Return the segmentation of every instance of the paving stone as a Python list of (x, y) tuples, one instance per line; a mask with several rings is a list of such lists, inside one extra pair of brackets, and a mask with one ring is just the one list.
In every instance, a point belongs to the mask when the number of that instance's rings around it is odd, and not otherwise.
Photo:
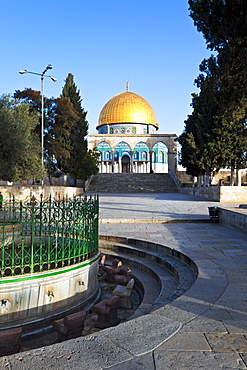
[(217, 286), (217, 282), (216, 285), (212, 285), (211, 279), (210, 281), (209, 278), (207, 283), (200, 284), (200, 283), (199, 279), (191, 288), (189, 293), (191, 297), (192, 298), (196, 298), (206, 302), (210, 304), (214, 304), (220, 298), (224, 291), (224, 289), (226, 285), (224, 283)]
[(170, 318), (184, 323), (189, 321), (195, 317), (196, 316), (201, 315), (208, 311), (209, 309), (212, 305), (209, 303), (189, 296), (190, 292), (189, 290), (188, 292), (183, 295), (171, 303), (163, 307), (163, 314)]
[(225, 326), (229, 333), (234, 333), (245, 334), (246, 336), (247, 332), (247, 321), (237, 321), (233, 320), (235, 321), (223, 321), (224, 326)]
[(170, 351), (162, 351), (158, 349), (154, 352), (155, 368), (157, 370), (198, 370), (236, 370), (247, 369), (243, 361), (240, 356), (236, 353), (218, 353), (208, 352)]
[(159, 346), (159, 350), (174, 350), (199, 351), (210, 351), (211, 349), (206, 340), (204, 335), (201, 333), (186, 333), (182, 334), (178, 333), (177, 334), (172, 336), (171, 338), (161, 345)]
[(123, 363), (120, 363), (111, 367), (107, 367), (107, 369), (114, 370), (127, 370), (125, 369), (132, 370), (156, 370), (154, 366), (154, 361), (152, 353), (149, 353), (144, 355), (136, 357), (134, 359), (127, 361)]
[[(243, 282), (244, 281), (242, 280), (247, 278), (247, 274), (245, 274), (237, 275), (236, 272), (234, 276), (234, 274), (229, 275), (228, 278), (230, 284), (235, 284), (237, 286)], [(247, 263), (246, 264), (247, 266)]]
[(217, 302), (217, 306), (220, 306), (232, 309), (236, 309), (245, 313), (246, 311), (247, 313), (247, 303), (245, 300), (241, 299), (225, 299), (224, 294), (223, 294), (221, 298)]
[(170, 320), (157, 314), (155, 315), (150, 314), (148, 315), (142, 316), (127, 322), (121, 324), (121, 332), (118, 327), (113, 327), (100, 332), (99, 335), (105, 336), (109, 338), (116, 344), (120, 347), (126, 350), (130, 353), (136, 356), (142, 354), (146, 353), (156, 348), (161, 343), (166, 340), (177, 331), (181, 327), (180, 323), (173, 320)]
[(222, 264), (222, 261), (226, 260), (228, 263), (229, 259), (229, 256), (227, 256), (223, 253), (221, 251), (217, 251), (213, 252), (214, 251), (210, 251), (206, 253), (210, 256), (211, 259), (217, 261), (215, 260), (220, 260)]
[(189, 321), (197, 316), (195, 313), (172, 306), (172, 304), (168, 304), (164, 307), (160, 308), (153, 312), (153, 314), (158, 314), (163, 316), (169, 319), (177, 321), (181, 323), (185, 323)]
[[(200, 261), (202, 260), (198, 261), (200, 264), (200, 276), (203, 277), (207, 278), (208, 276), (223, 277), (227, 280), (226, 274), (225, 273), (223, 269), (218, 268), (218, 267), (214, 265), (216, 264), (208, 263), (208, 261)], [(212, 265), (212, 267), (209, 266)]]
[(226, 289), (222, 295), (222, 298), (226, 300), (226, 299), (230, 299), (230, 300), (234, 299), (238, 300), (242, 300), (246, 301), (247, 299), (247, 292), (245, 287), (245, 291), (241, 290), (239, 290), (239, 285), (236, 290), (236, 287), (231, 287)]
[(9, 356), (8, 359), (11, 370), (25, 370), (30, 369), (34, 370), (47, 369), (76, 369), (87, 370), (89, 369), (100, 370), (105, 367), (105, 368), (133, 358), (127, 351), (120, 347), (117, 347), (109, 338), (98, 335), (91, 335), (89, 336), (70, 340), (47, 347), (45, 347), (28, 352), (24, 352)]
[(216, 320), (233, 320), (233, 318), (230, 314), (228, 310), (219, 308), (212, 308), (203, 314), (204, 317)]
[(247, 369), (247, 353), (240, 353), (240, 355), (244, 362), (246, 366)]
[(233, 319), (233, 320), (240, 321), (246, 321), (247, 319), (247, 312), (244, 312), (240, 310), (234, 309), (228, 309), (228, 311), (230, 315)]
[(229, 331), (224, 325), (221, 321), (215, 320), (207, 319), (201, 316), (199, 316), (189, 322), (185, 324), (179, 332), (181, 333), (190, 332), (211, 333), (227, 333), (227, 329)]
[(227, 352), (231, 351), (240, 352), (247, 352), (247, 340), (245, 336), (244, 335), (236, 334), (224, 334), (218, 333), (220, 334), (205, 334), (206, 337), (210, 346), (211, 346), (213, 351), (218, 352)]

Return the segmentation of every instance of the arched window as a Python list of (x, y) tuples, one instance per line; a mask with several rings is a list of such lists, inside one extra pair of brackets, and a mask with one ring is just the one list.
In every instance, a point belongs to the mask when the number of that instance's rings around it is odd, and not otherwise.
[(140, 142), (135, 145), (134, 150), (135, 155), (134, 159), (143, 161), (147, 161), (148, 160), (148, 156), (149, 148), (146, 143), (142, 142)]
[(154, 153), (153, 156), (155, 159), (155, 163), (167, 163), (168, 156), (167, 158), (168, 149), (167, 147), (164, 143), (160, 142), (159, 142), (154, 145), (152, 150), (153, 150)]
[(159, 163), (164, 163), (164, 154), (161, 150), (159, 153), (159, 161), (158, 159)]
[(145, 161), (147, 160), (147, 153), (146, 152), (142, 152), (142, 160)]
[(106, 142), (102, 142), (99, 144), (98, 145), (96, 149), (101, 155), (100, 159), (102, 160), (100, 161), (105, 161), (109, 160), (111, 151), (111, 149), (110, 145)]

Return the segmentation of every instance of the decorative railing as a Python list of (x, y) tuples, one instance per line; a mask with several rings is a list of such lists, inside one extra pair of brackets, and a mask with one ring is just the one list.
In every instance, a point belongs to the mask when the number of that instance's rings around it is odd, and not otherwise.
[(9, 202), (3, 204), (3, 208), (0, 212), (0, 277), (21, 275), (57, 269), (68, 266), (74, 265), (87, 260), (97, 254), (98, 248), (98, 224), (99, 206), (98, 197), (83, 197), (72, 199), (54, 200), (50, 199), (43, 201), (42, 196), (39, 201), (33, 197), (25, 202), (17, 202), (13, 199)]

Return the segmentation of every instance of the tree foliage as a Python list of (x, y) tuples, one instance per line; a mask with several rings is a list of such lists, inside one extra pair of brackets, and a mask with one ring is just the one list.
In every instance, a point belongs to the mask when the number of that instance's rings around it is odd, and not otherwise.
[(47, 138), (48, 152), (50, 156), (55, 158), (61, 171), (65, 173), (70, 173), (71, 166), (70, 165), (72, 147), (71, 138), (71, 133), (74, 127), (75, 123), (79, 118), (69, 98), (63, 97), (61, 97), (54, 100), (54, 121), (50, 128)]
[(39, 136), (35, 133), (35, 128), (38, 123), (38, 117), (36, 112), (30, 112), (29, 105), (24, 103), (19, 103), (7, 96), (2, 96), (0, 99), (0, 179), (8, 181), (14, 181), (25, 180), (34, 177), (40, 179), (45, 176), (45, 172), (42, 167), (41, 158), (41, 149)]
[(200, 73), (195, 82), (199, 90), (199, 94), (193, 94), (192, 103), (193, 112), (185, 122), (185, 130), (178, 139), (182, 147), (182, 164), (186, 167), (189, 174), (197, 175), (218, 170), (223, 167), (239, 168), (246, 167), (246, 148), (247, 144), (246, 125), (247, 103), (247, 78), (246, 74), (247, 56), (247, 30), (241, 23), (247, 16), (247, 8), (243, 1), (235, 0), (189, 0), (191, 16), (199, 31), (203, 33), (208, 47), (216, 52), (214, 56), (203, 60), (200, 66)]
[(75, 178), (86, 181), (89, 176), (94, 175), (98, 173), (98, 162), (99, 154), (94, 150), (89, 150), (85, 155), (81, 163), (81, 165), (82, 166), (78, 167), (77, 177)]
[(82, 107), (82, 100), (80, 96), (80, 92), (77, 88), (74, 82), (74, 78), (73, 74), (69, 73), (62, 91), (62, 97), (69, 98), (77, 115), (73, 125), (71, 128), (69, 140), (70, 146), (69, 171), (74, 177), (75, 179), (79, 179), (78, 175), (80, 172), (80, 167), (85, 156), (87, 152), (87, 142), (86, 138), (88, 131), (88, 123), (86, 119), (87, 114)]
[[(67, 77), (60, 97), (56, 98), (48, 99), (44, 97), (44, 127), (45, 139), (44, 137), (45, 161), (49, 176), (56, 176), (61, 175), (61, 171), (64, 173), (69, 174), (76, 179), (84, 179), (85, 173), (90, 174), (97, 172), (97, 161), (94, 160), (94, 153), (87, 153), (87, 141), (86, 137), (88, 132), (88, 123), (86, 119), (87, 112), (85, 112), (82, 106), (82, 100), (80, 96), (80, 92), (77, 88), (74, 82), (74, 77), (70, 72)], [(35, 131), (40, 135), (41, 131), (41, 97), (40, 92), (28, 88), (22, 91), (15, 91), (14, 98), (20, 102), (24, 102), (29, 104), (30, 113), (35, 112), (39, 115), (40, 121), (36, 121)], [(88, 166), (89, 173), (85, 166)]]
[(188, 0), (189, 5), (190, 15), (199, 32), (202, 32), (209, 49), (218, 51), (222, 48), (228, 47), (247, 48), (247, 35), (246, 31), (247, 13), (246, 0)]
[[(40, 91), (36, 91), (31, 89), (32, 88), (27, 88), (22, 91), (18, 90), (16, 90), (14, 94), (14, 98), (18, 101), (24, 102), (28, 104), (29, 106), (30, 112), (34, 112), (38, 114), (39, 119), (36, 124), (35, 130), (37, 134), (41, 137), (41, 98), (42, 100)], [(44, 134), (46, 135), (54, 119), (54, 99), (48, 99), (44, 96)], [(44, 140), (44, 144), (46, 144), (47, 140)]]

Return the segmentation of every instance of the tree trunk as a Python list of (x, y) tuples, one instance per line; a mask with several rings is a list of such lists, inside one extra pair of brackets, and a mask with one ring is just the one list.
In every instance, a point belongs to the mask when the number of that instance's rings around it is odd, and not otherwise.
[(240, 169), (236, 169), (236, 186), (241, 186), (241, 174), (242, 170)]
[(230, 182), (230, 186), (234, 186), (234, 167), (231, 167)]

